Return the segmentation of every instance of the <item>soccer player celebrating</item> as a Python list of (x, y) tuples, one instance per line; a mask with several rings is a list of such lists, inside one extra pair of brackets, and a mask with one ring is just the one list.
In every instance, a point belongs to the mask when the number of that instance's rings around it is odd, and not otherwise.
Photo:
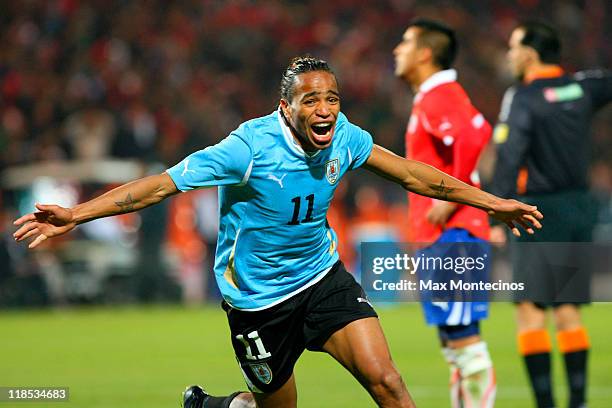
[[(468, 184), (479, 186), (476, 169), (478, 158), (490, 138), (491, 128), (479, 111), (474, 108), (464, 90), (456, 80), (458, 74), (451, 67), (457, 51), (457, 42), (453, 30), (438, 22), (429, 20), (415, 20), (408, 27), (394, 51), (396, 64), (395, 74), (409, 84), (415, 94), (412, 112), (406, 133), (406, 158), (424, 162), (442, 170)], [(422, 302), (427, 323), (437, 326), (445, 357), (450, 367), (450, 394), (452, 407), (493, 407), (496, 388), (493, 366), (486, 344), (480, 337), (479, 321), (487, 316), (488, 304), (482, 299), (472, 302), (447, 301), (435, 302), (426, 298)], [(429, 245), (421, 252), (433, 256), (444, 256), (449, 243), (468, 243), (465, 250), (476, 248), (488, 250), (489, 227), (487, 214), (475, 208), (420, 195), (409, 192), (408, 236), (411, 242)]]
[(245, 122), (218, 144), (196, 152), (162, 174), (146, 177), (116, 188), (94, 199), (71, 208), (63, 208), (56, 205), (37, 205), (38, 212), (21, 217), (14, 223), (22, 226), (13, 234), (18, 241), (33, 237), (30, 247), (34, 248), (47, 239), (70, 231), (77, 225), (97, 218), (139, 210), (180, 192), (202, 187), (219, 186), (220, 224), (215, 266), (216, 279), (224, 299), (223, 307), (227, 314), (233, 347), (250, 393), (237, 393), (224, 397), (212, 397), (197, 386), (189, 387), (184, 394), (184, 407), (232, 408), (244, 406), (295, 408), (298, 394), (292, 369), (304, 349), (327, 352), (352, 373), (381, 407), (415, 407), (413, 402), (392, 360), (379, 322), (362, 289), (344, 268), (338, 257), (336, 235), (326, 221), (326, 212), (340, 179), (350, 170), (363, 166), (413, 192), (475, 206), (506, 223), (519, 236), (518, 225), (532, 234), (540, 225), (541, 213), (534, 207), (512, 200), (501, 199), (458, 180), (426, 164), (404, 159), (374, 144), (369, 133), (350, 123), (340, 111), (340, 97), (336, 78), (325, 61), (302, 56), (291, 62), (282, 76), (279, 109), (268, 115)]
[[(560, 66), (560, 40), (554, 29), (542, 23), (530, 22), (518, 26), (512, 33), (509, 42), (508, 60), (511, 70), (520, 83), (508, 90), (504, 98), (494, 136), (497, 149), (497, 160), (492, 188), (495, 193), (510, 195), (518, 193), (535, 203), (547, 214), (549, 223), (543, 234), (535, 239), (520, 239), (519, 242), (591, 242), (595, 213), (588, 191), (588, 171), (591, 146), (589, 141), (590, 125), (594, 113), (612, 100), (612, 77), (609, 72), (601, 71), (580, 72), (574, 75), (566, 74)], [(568, 251), (556, 251), (548, 246), (522, 245), (512, 252), (518, 254), (513, 258), (514, 280), (524, 283), (528, 291), (515, 298), (518, 304), (518, 347), (524, 359), (538, 408), (555, 407), (551, 383), (551, 340), (546, 328), (546, 308), (553, 307), (557, 334), (557, 343), (564, 357), (570, 395), (569, 408), (585, 407), (586, 394), (587, 354), (589, 347), (587, 332), (581, 321), (578, 304), (588, 302), (589, 279), (572, 280), (573, 299), (566, 301), (559, 299), (555, 282), (568, 283), (577, 269), (564, 267), (575, 264)], [(555, 268), (548, 260), (554, 259)]]

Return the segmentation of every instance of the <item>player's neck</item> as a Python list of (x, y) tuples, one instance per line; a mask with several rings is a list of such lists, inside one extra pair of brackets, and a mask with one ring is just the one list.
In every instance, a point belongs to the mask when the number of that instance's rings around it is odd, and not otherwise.
[(281, 111), (281, 115), (283, 120), (289, 129), (294, 142), (302, 149), (307, 156), (313, 156), (317, 154), (319, 150), (309, 145), (303, 141), (301, 136), (299, 133)]
[(415, 71), (414, 76), (411, 80), (411, 85), (414, 92), (418, 93), (421, 86), (425, 81), (438, 72), (442, 71), (439, 67), (431, 65), (425, 65), (420, 67)]

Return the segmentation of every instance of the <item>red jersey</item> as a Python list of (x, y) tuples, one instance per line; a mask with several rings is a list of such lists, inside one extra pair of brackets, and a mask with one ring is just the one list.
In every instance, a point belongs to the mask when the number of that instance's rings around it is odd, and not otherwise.
[[(419, 92), (415, 95), (412, 112), (406, 133), (406, 158), (421, 161), (431, 165), (470, 185), (480, 187), (476, 168), (479, 157), (491, 137), (491, 126), (473, 105), (464, 90), (456, 81), (456, 71), (451, 69), (438, 72), (426, 80), (420, 87)], [(411, 242), (434, 243), (443, 231), (442, 226), (430, 224), (425, 216), (436, 200), (409, 192), (408, 237)], [(460, 205), (447, 221), (445, 228), (462, 228), (479, 238), (488, 240), (489, 236), (488, 216), (484, 211), (468, 206)]]

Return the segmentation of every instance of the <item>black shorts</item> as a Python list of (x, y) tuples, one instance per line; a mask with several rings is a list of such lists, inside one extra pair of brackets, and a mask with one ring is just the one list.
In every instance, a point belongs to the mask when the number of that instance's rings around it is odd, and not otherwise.
[(260, 311), (243, 311), (232, 308), (225, 302), (221, 304), (227, 314), (233, 347), (247, 384), (252, 392), (272, 392), (278, 390), (291, 376), (296, 362), (304, 350), (321, 351), (323, 345), (333, 333), (355, 320), (377, 316), (361, 287), (339, 260), (321, 281), (277, 305)]
[(525, 291), (515, 292), (514, 301), (518, 303), (523, 302), (531, 302), (542, 308), (559, 306), (565, 304), (588, 304), (590, 300), (591, 271), (592, 267), (588, 244), (591, 240), (597, 213), (593, 199), (587, 191), (568, 191), (556, 193), (527, 196), (522, 201), (536, 206), (544, 214), (543, 227), (533, 235), (522, 234), (520, 238), (514, 238), (512, 248), (513, 276), (515, 282), (525, 283)]
[(519, 243), (513, 245), (512, 253), (513, 263), (513, 281), (524, 284), (524, 290), (514, 292), (514, 299), (515, 303), (528, 302), (536, 304), (539, 308), (555, 307), (565, 304), (573, 304), (577, 305), (590, 303), (591, 295), (591, 259), (585, 255), (585, 249), (578, 247), (582, 243), (531, 243), (523, 244)]

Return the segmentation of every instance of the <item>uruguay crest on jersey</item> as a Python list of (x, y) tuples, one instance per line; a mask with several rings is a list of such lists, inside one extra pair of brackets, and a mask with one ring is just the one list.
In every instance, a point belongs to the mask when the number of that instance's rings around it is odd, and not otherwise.
[(249, 364), (252, 371), (254, 373), (258, 380), (265, 384), (269, 384), (272, 380), (272, 373), (270, 368), (267, 363), (253, 363)]
[(334, 185), (338, 178), (339, 172), (339, 162), (338, 158), (336, 158), (326, 162), (325, 167), (325, 171), (326, 177), (329, 183)]

